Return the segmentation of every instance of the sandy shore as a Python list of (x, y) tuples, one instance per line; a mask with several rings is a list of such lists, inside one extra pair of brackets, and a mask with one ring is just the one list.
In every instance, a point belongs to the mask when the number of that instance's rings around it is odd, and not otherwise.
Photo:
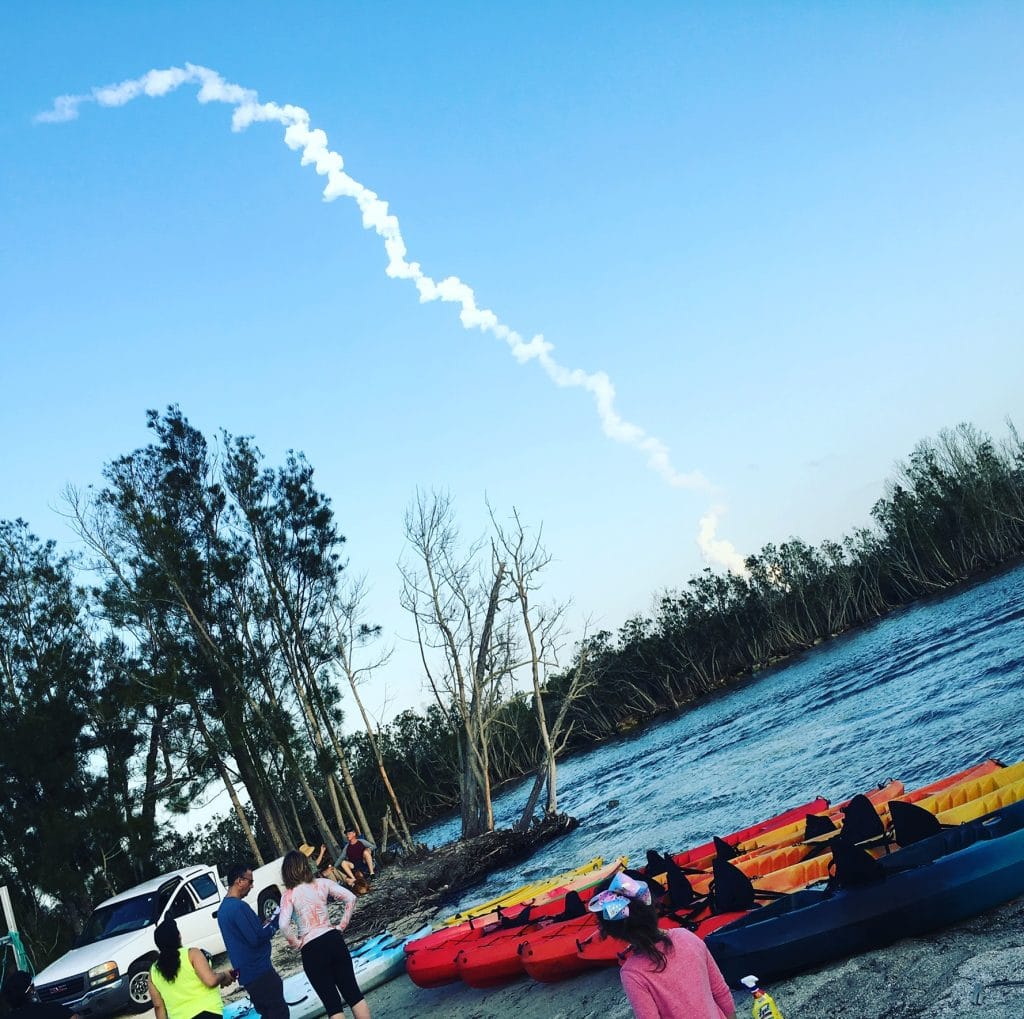
[[(770, 989), (786, 1019), (821, 1019), (840, 1016), (846, 1019), (884, 1019), (888, 1017), (956, 1017), (962, 1019), (1019, 1019), (1024, 1013), (1024, 903), (1022, 899), (958, 926), (941, 931), (929, 938), (909, 940), (771, 985)], [(620, 988), (616, 970), (589, 972), (562, 984), (539, 984), (526, 978), (504, 988), (480, 992), (459, 983), (432, 990), (419, 989), (404, 975), (367, 995), (374, 1019), (415, 1019), (448, 1016), (458, 1019), (490, 1019), (495, 1016), (522, 1019), (628, 1019), (632, 1015)], [(736, 995), (739, 1017), (750, 1015), (750, 997)]]

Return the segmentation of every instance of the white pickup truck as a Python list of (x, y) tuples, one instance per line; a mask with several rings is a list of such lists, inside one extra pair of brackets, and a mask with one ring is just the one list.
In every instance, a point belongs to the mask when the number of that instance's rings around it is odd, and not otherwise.
[[(149, 1008), (148, 971), (157, 954), (154, 939), (155, 926), (168, 917), (175, 918), (185, 946), (200, 948), (214, 955), (225, 951), (216, 918), (226, 888), (215, 867), (196, 865), (153, 878), (100, 903), (89, 917), (73, 949), (42, 970), (33, 981), (40, 1002), (61, 1004), (84, 1018), (127, 1011), (141, 1012)], [(253, 871), (254, 884), (246, 899), (261, 917), (271, 915), (279, 902), (283, 885), (281, 877), (281, 858)]]

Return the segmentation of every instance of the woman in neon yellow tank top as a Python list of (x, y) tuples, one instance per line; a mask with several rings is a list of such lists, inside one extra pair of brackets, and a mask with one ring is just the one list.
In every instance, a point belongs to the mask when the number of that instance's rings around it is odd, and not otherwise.
[(168, 918), (157, 927), (154, 936), (159, 955), (150, 970), (149, 989), (157, 1019), (220, 1019), (223, 1013), (223, 1002), (218, 988), (230, 986), (235, 980), (231, 972), (216, 973), (210, 966), (203, 952), (196, 948), (187, 949), (182, 947), (180, 933), (174, 919)]

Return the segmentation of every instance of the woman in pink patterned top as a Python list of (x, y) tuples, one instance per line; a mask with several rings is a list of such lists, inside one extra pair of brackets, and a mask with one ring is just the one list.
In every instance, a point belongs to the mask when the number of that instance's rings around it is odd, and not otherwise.
[[(287, 853), (282, 863), (282, 875), (286, 889), (282, 898), (279, 925), (291, 946), (300, 949), (304, 971), (331, 1019), (341, 1019), (343, 1012), (342, 999), (349, 1005), (355, 1019), (370, 1019), (370, 1010), (355, 978), (352, 960), (342, 933), (349, 924), (356, 899), (355, 895), (335, 882), (315, 877), (306, 856), (297, 851)], [(342, 902), (345, 910), (338, 926), (331, 924), (327, 901), (332, 898)], [(298, 934), (291, 930), (293, 921)]]
[(587, 907), (597, 914), (602, 933), (628, 942), (632, 950), (620, 969), (621, 982), (637, 1019), (735, 1019), (735, 1009), (731, 993), (717, 966), (703, 942), (692, 933), (682, 928), (666, 931), (659, 928), (648, 885), (620, 873), (614, 877), (608, 890), (591, 898)]

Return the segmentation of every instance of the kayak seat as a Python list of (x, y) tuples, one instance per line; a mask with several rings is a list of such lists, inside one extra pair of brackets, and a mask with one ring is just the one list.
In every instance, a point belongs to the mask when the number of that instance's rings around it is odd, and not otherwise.
[(984, 829), (981, 825), (972, 824), (941, 829), (934, 835), (913, 844), (878, 861), (885, 872), (894, 873), (930, 864), (942, 857), (965, 849), (986, 837)]
[(563, 911), (552, 918), (552, 922), (559, 922), (576, 919), (587, 915), (587, 909), (578, 891), (570, 890), (565, 897), (565, 905)]
[(740, 855), (738, 850), (723, 839), (717, 836), (713, 836), (713, 840), (715, 848), (715, 858), (728, 861), (733, 859)]
[(672, 909), (676, 910), (690, 906), (696, 898), (693, 888), (682, 869), (670, 860), (667, 872), (668, 884), (668, 903)]
[(826, 834), (830, 833), (836, 830), (836, 826), (831, 819), (827, 815), (815, 814), (807, 814), (805, 821), (804, 841)]
[(885, 826), (871, 801), (862, 794), (856, 794), (843, 810), (844, 820), (842, 828), (842, 838), (848, 845), (886, 837)]
[(530, 922), (530, 916), (532, 909), (532, 905), (527, 905), (513, 915), (507, 915), (500, 906), (497, 909), (498, 916), (497, 929), (512, 929), (526, 925)]
[(709, 897), (712, 910), (716, 914), (745, 911), (753, 908), (755, 901), (754, 887), (749, 877), (726, 860), (716, 858), (712, 863), (713, 877), (709, 891)]
[(843, 838), (838, 838), (833, 842), (831, 868), (833, 872), (833, 887), (848, 888), (877, 882), (885, 879), (886, 873), (880, 862), (870, 855), (867, 851)]
[(646, 853), (647, 862), (646, 871), (648, 878), (652, 878), (664, 874), (667, 870), (668, 860), (664, 855), (653, 849), (648, 849)]
[(898, 801), (892, 801), (889, 805), (893, 826), (894, 841), (901, 847), (907, 847), (939, 833), (942, 829), (942, 825), (936, 816), (926, 809), (915, 804)]

